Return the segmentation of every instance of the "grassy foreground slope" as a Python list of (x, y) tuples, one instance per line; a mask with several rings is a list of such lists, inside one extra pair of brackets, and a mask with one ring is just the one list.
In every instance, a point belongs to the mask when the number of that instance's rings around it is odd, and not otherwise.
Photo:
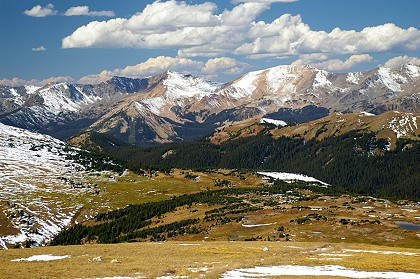
[[(276, 180), (273, 184), (264, 183), (245, 186), (241, 181), (247, 181), (246, 176), (229, 174), (222, 180), (218, 179), (213, 181), (213, 185), (202, 191), (129, 206), (97, 215), (96, 218), (78, 224), (62, 232), (52, 241), (50, 245), (67, 245), (80, 244), (158, 241), (174, 240), (179, 241), (242, 241), (317, 242), (329, 242), (364, 243), (394, 246), (419, 248), (418, 231), (401, 229), (397, 222), (418, 223), (420, 206), (416, 203), (405, 201), (394, 203), (386, 199), (346, 194), (342, 189), (332, 186), (321, 186), (317, 184), (302, 182), (288, 183)], [(187, 177), (194, 178), (194, 183), (198, 183), (197, 178), (199, 173), (188, 173)]]
[[(0, 251), (1, 266), (0, 271), (2, 278), (30, 279), (41, 278), (60, 278), (64, 279), (87, 278), (206, 278), (214, 279), (219, 278), (226, 272), (239, 268), (243, 268), (259, 266), (279, 266), (283, 265), (306, 266), (320, 266), (337, 265), (347, 268), (352, 268), (357, 271), (380, 272), (395, 271), (405, 273), (418, 273), (420, 264), (419, 250), (415, 249), (385, 247), (362, 244), (355, 244), (341, 243), (335, 244), (319, 242), (314, 243), (254, 242), (228, 242), (192, 242), (134, 243), (99, 245), (69, 246), (64, 247), (45, 247), (34, 249), (17, 249)], [(46, 262), (34, 261), (15, 261), (19, 259), (27, 259), (32, 256), (49, 254), (55, 256), (68, 256), (63, 259)], [(264, 276), (264, 278), (316, 278), (329, 278), (325, 276), (285, 276), (280, 277)], [(347, 278), (343, 276), (331, 278)]]

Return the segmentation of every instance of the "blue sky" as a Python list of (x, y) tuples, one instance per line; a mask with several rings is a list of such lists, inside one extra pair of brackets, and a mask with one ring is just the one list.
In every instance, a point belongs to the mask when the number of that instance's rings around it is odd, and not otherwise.
[(232, 80), (247, 72), (284, 64), (307, 65), (333, 72), (369, 70), (379, 66), (393, 67), (405, 63), (420, 64), (420, 0), (256, 0), (188, 0), (182, 1), (122, 0), (84, 0), (61, 1), (55, 0), (0, 0), (0, 83), (13, 86), (28, 84), (40, 85), (54, 81), (67, 81), (85, 83), (97, 83), (108, 79), (115, 75), (130, 77), (144, 77), (170, 70), (196, 75), (223, 82)]

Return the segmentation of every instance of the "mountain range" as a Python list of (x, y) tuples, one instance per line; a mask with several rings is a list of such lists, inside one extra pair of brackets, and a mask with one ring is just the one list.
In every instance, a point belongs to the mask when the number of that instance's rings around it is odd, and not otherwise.
[[(0, 219), (0, 248), (45, 245), (60, 231), (77, 220), (87, 220), (98, 212), (84, 206), (96, 202), (99, 209), (106, 206), (99, 203), (103, 194), (95, 182), (99, 179), (114, 181), (113, 175), (99, 172), (107, 169), (123, 173), (126, 166), (101, 155), (95, 159), (101, 163), (96, 167), (93, 159), (97, 154), (89, 152), (84, 165), (81, 158), (82, 150), (70, 146), (61, 140), (68, 139), (70, 145), (103, 152), (126, 161), (136, 168), (150, 166), (175, 166), (187, 169), (213, 167), (217, 168), (282, 170), (310, 175), (351, 192), (392, 197), (418, 199), (419, 147), (420, 127), (420, 66), (404, 65), (394, 68), (380, 68), (358, 73), (331, 73), (306, 66), (280, 66), (260, 71), (251, 72), (233, 81), (223, 84), (192, 76), (168, 71), (156, 76), (142, 79), (115, 77), (103, 83), (88, 85), (65, 83), (53, 83), (43, 86), (0, 87), (0, 210), (5, 214)], [(135, 145), (146, 146), (159, 145), (142, 149)]]
[(389, 111), (395, 111), (415, 113), (420, 111), (420, 67), (412, 65), (404, 65), (393, 68), (377, 68), (369, 71), (348, 73), (332, 73), (307, 66), (280, 66), (258, 71), (250, 72), (235, 80), (224, 84), (210, 81), (204, 78), (168, 71), (156, 76), (140, 79), (116, 77), (99, 84), (52, 83), (42, 87), (30, 86), (11, 87), (0, 85), (0, 123), (40, 132), (63, 140), (85, 131), (92, 131), (107, 134), (129, 143), (144, 146), (167, 142), (198, 139), (214, 132), (217, 128), (226, 127), (232, 124), (253, 119), (259, 120), (264, 117), (298, 123), (310, 121), (336, 113), (366, 112), (377, 115)]

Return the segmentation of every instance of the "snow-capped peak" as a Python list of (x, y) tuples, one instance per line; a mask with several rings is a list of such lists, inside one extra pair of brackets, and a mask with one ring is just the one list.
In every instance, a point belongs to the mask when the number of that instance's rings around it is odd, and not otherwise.
[(165, 94), (166, 97), (170, 99), (185, 98), (201, 98), (205, 96), (214, 92), (222, 86), (222, 84), (209, 81), (204, 79), (200, 77), (194, 77), (190, 75), (184, 75), (176, 72), (168, 71), (168, 78), (164, 80), (163, 84), (167, 87), (167, 91)]
[(232, 84), (232, 90), (228, 91), (236, 100), (245, 97), (250, 97), (255, 90), (260, 86), (261, 82), (264, 82), (268, 90), (272, 92), (276, 92), (281, 88), (283, 92), (295, 93), (296, 88), (294, 83), (301, 76), (308, 72), (312, 73), (318, 71), (316, 69), (309, 66), (299, 66), (282, 65), (273, 67), (263, 70), (255, 71), (247, 73), (237, 81)]

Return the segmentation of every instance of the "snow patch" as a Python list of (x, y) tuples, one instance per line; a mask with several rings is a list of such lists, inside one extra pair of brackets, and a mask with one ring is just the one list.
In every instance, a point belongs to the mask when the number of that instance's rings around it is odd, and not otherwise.
[(383, 84), (391, 90), (395, 92), (399, 92), (401, 91), (401, 87), (400, 84), (399, 84), (395, 81), (399, 79), (405, 81), (407, 80), (405, 78), (401, 76), (396, 74), (392, 74), (390, 68), (387, 68), (381, 67), (378, 72), (379, 78)]
[(287, 126), (287, 123), (286, 122), (281, 120), (277, 120), (266, 118), (262, 118), (260, 121), (260, 123), (266, 123), (273, 124), (277, 126)]
[(46, 261), (59, 260), (67, 258), (70, 258), (70, 255), (60, 256), (54, 256), (50, 254), (46, 254), (42, 255), (35, 255), (27, 258), (23, 258), (12, 260), (10, 261), (14, 262), (29, 261), (27, 262), (38, 261)]
[(412, 65), (410, 64), (408, 65), (407, 66), (408, 71), (409, 69), (409, 73), (408, 74), (412, 77), (410, 78), (415, 78), (420, 77), (420, 71), (418, 66)]
[(282, 86), (284, 86), (283, 90), (287, 92), (294, 93), (296, 92), (296, 87), (293, 83), (292, 81), (296, 79), (297, 75), (296, 74), (292, 74), (291, 71), (295, 68), (292, 66), (278, 66), (280, 67), (275, 67), (271, 68), (268, 70), (266, 82), (268, 87), (271, 90), (275, 92), (276, 91)]
[(420, 279), (420, 274), (416, 273), (396, 272), (382, 272), (360, 271), (335, 265), (319, 266), (315, 266), (311, 267), (307, 266), (291, 265), (285, 265), (283, 266), (269, 266), (249, 268), (237, 269), (222, 274), (221, 278), (230, 279), (259, 278), (269, 276), (340, 276), (348, 278), (388, 278), (411, 279)]
[(325, 186), (328, 185), (328, 184), (316, 179), (315, 178), (300, 174), (296, 174), (281, 172), (257, 172), (258, 174), (280, 180), (289, 181), (295, 181), (295, 180), (307, 182), (311, 183), (319, 183)]
[(370, 113), (364, 111), (360, 112), (360, 115), (358, 116), (377, 116), (374, 114)]
[(258, 81), (263, 71), (261, 70), (262, 71), (257, 71), (251, 72), (245, 75), (238, 81), (234, 83), (231, 87), (235, 89), (234, 91), (228, 93), (234, 98), (239, 99), (243, 97), (249, 97), (254, 92), (257, 87)]
[(343, 252), (360, 253), (367, 253), (376, 254), (391, 255), (395, 255), (414, 256), (419, 256), (420, 254), (420, 253), (408, 252), (387, 251), (370, 250), (366, 250), (348, 249), (343, 249)]
[[(161, 110), (165, 103), (165, 99), (164, 101), (163, 97), (157, 97), (155, 98), (143, 99), (140, 101), (143, 108), (139, 110), (141, 110), (146, 109), (150, 111), (154, 114), (156, 115), (160, 115), (161, 114)], [(140, 104), (136, 102), (136, 108), (139, 109), (138, 104)], [(146, 116), (142, 114), (145, 118)]]
[(270, 226), (278, 223), (276, 221), (275, 223), (259, 224), (242, 224), (243, 228), (244, 227), (252, 228), (255, 227)]
[(417, 121), (417, 117), (415, 116), (411, 113), (404, 113), (392, 118), (392, 119), (388, 124), (388, 128), (390, 128), (397, 136), (397, 138), (403, 137), (415, 132), (417, 130), (418, 126)]
[(324, 86), (328, 86), (333, 84), (327, 79), (328, 72), (324, 71), (318, 71), (315, 77), (314, 84), (313, 86), (315, 87)]
[(361, 73), (348, 73), (347, 76), (346, 81), (351, 83), (358, 84), (359, 82), (359, 80), (362, 75)]

